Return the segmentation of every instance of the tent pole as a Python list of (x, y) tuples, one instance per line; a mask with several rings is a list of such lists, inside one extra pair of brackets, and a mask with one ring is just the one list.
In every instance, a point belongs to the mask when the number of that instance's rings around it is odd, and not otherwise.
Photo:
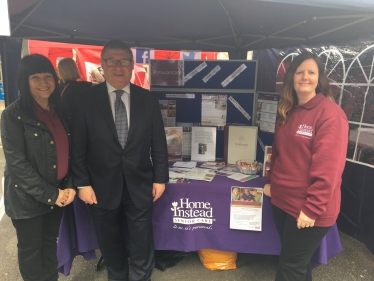
[(0, 37), (1, 53), (3, 81), (4, 96), (5, 102), (5, 106), (9, 105), (13, 102), (18, 99), (18, 89), (16, 80), (18, 69), (19, 63), (21, 59), (22, 39), (9, 39), (4, 37)]
[(45, 0), (42, 0), (38, 2), (35, 6), (23, 19), (16, 27), (12, 29), (11, 34), (13, 34), (27, 19), (42, 3)]
[(237, 49), (238, 48), (240, 48), (242, 43), (242, 39), (239, 32), (238, 33), (238, 29), (235, 24), (235, 23), (232, 19), (229, 13), (220, 0), (218, 0), (218, 1), (227, 15), (235, 40)]
[(0, 49), (0, 53), (2, 72), (3, 86), (3, 90), (4, 96), (5, 108), (8, 104), (7, 103), (8, 99), (9, 101), (8, 96), (7, 98), (9, 92), (8, 87), (8, 75), (7, 68), (6, 45), (5, 40), (7, 39), (4, 37), (0, 37), (1, 42)]
[[(309, 39), (313, 39), (332, 32), (354, 25), (374, 18), (374, 15), (373, 15), (362, 18), (356, 21), (354, 21), (348, 24), (342, 25), (336, 28), (331, 29), (321, 33), (317, 34), (313, 36), (310, 36)], [(316, 17), (316, 20), (320, 18)]]

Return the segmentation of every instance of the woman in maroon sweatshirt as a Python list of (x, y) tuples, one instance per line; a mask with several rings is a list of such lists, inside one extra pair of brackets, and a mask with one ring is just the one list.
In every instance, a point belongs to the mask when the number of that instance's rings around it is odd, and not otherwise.
[(312, 280), (311, 267), (311, 257), (330, 228), (335, 223), (340, 209), (341, 191), (341, 177), (345, 164), (349, 129), (346, 115), (340, 107), (334, 102), (322, 62), (317, 55), (305, 52), (295, 58), (289, 67), (285, 75), (283, 85), (280, 92), (281, 98), (278, 108), (278, 118), (272, 150), (271, 167), (267, 183), (264, 188), (264, 194), (271, 197), (274, 221), (281, 239), (282, 248), (279, 259), (279, 265), (276, 275), (275, 280), (299, 281)]

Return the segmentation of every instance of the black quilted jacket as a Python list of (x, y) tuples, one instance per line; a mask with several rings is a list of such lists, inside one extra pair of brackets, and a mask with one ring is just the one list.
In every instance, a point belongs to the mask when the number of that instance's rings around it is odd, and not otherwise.
[[(58, 196), (58, 189), (73, 188), (73, 183), (70, 173), (61, 181), (57, 181), (57, 154), (54, 139), (47, 126), (33, 117), (27, 116), (19, 100), (7, 107), (3, 112), (1, 118), (1, 136), (6, 162), (4, 173), (4, 197), (5, 211), (8, 216), (14, 219), (23, 219), (35, 217), (49, 212), (58, 207), (55, 203)], [(70, 143), (70, 136), (69, 129), (66, 123), (62, 122), (68, 135)]]

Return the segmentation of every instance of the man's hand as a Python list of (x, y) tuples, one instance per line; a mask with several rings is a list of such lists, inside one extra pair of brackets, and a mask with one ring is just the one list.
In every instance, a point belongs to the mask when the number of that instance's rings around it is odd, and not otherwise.
[(163, 183), (153, 183), (153, 188), (152, 192), (153, 198), (153, 202), (154, 202), (158, 199), (160, 198), (163, 193), (165, 189), (165, 184)]
[(93, 204), (97, 204), (97, 201), (95, 193), (92, 187), (93, 186), (86, 186), (86, 187), (78, 189), (79, 194), (79, 198), (84, 202), (91, 205)]
[(68, 199), (69, 198), (68, 195), (64, 190), (58, 189), (59, 192), (58, 197), (56, 200), (55, 204), (60, 207), (64, 207), (65, 205), (65, 203)]
[(264, 194), (269, 197), (271, 197), (271, 188), (270, 184), (265, 184), (264, 189)]
[(67, 199), (63, 205), (65, 206), (69, 204), (73, 201), (76, 194), (76, 193), (75, 189), (71, 188), (68, 188), (64, 190), (65, 194), (67, 195)]
[(298, 229), (306, 227), (312, 227), (314, 226), (315, 220), (310, 219), (309, 217), (305, 215), (301, 210), (300, 213), (298, 220), (297, 218), (297, 225)]

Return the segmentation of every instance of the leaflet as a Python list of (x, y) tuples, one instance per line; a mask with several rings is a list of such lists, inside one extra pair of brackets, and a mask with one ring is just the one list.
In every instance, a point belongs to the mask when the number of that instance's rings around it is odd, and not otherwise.
[(202, 168), (193, 168), (186, 174), (186, 178), (192, 179), (195, 180), (212, 181), (216, 173), (216, 171), (214, 170), (210, 170)]
[(230, 228), (233, 229), (245, 230), (260, 231), (262, 230), (262, 216), (263, 194), (263, 188), (251, 188), (247, 187), (231, 186), (231, 195), (230, 218)]
[(237, 174), (233, 174), (229, 176), (228, 177), (228, 178), (242, 182), (245, 182), (258, 177), (258, 175), (247, 175), (240, 173), (235, 173)]
[(189, 168), (195, 168), (197, 163), (198, 162), (193, 161), (185, 162), (178, 161), (174, 163), (173, 166), (174, 167)]
[(208, 126), (226, 126), (227, 106), (227, 95), (221, 95), (213, 94), (215, 95), (202, 94), (202, 117), (201, 124)]
[(196, 161), (215, 161), (216, 145), (216, 127), (192, 127), (191, 153), (191, 160)]
[(176, 101), (174, 100), (159, 100), (160, 107), (163, 120), (164, 124), (164, 127), (172, 127), (176, 126)]

